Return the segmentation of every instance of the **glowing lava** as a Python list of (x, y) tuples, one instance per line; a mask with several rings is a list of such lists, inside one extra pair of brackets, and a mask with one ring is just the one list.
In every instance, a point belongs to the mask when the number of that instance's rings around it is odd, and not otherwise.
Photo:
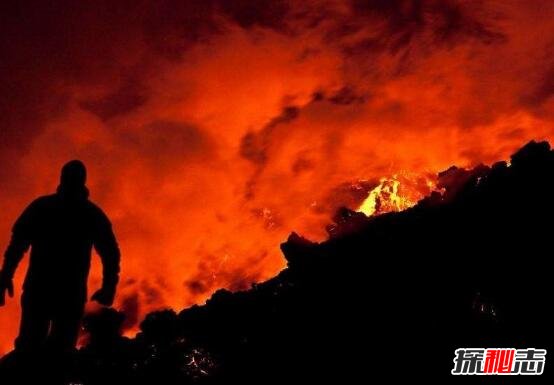
[(370, 191), (368, 196), (359, 207), (357, 211), (361, 212), (369, 216), (382, 214), (388, 212), (396, 212), (404, 210), (413, 206), (421, 199), (431, 191), (435, 189), (435, 182), (431, 179), (425, 176), (419, 177), (413, 177), (406, 175), (394, 175), (391, 177), (384, 177), (380, 179), (380, 183)]

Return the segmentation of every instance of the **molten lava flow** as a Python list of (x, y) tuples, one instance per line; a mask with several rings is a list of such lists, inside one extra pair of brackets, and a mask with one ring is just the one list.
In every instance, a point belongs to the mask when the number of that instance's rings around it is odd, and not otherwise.
[(427, 177), (420, 177), (416, 178), (405, 175), (394, 175), (391, 177), (384, 177), (380, 179), (380, 183), (370, 191), (368, 196), (359, 207), (357, 211), (361, 212), (369, 216), (382, 214), (388, 212), (396, 212), (401, 211), (413, 206), (431, 191), (435, 190), (435, 182), (431, 179)]

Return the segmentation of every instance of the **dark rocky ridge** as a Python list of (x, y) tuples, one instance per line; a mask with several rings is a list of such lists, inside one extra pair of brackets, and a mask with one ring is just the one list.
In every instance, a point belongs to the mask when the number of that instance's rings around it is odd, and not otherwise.
[(61, 375), (66, 383), (101, 384), (272, 383), (317, 382), (357, 383), (374, 381), (380, 383), (428, 382), (438, 380), (445, 384), (473, 382), (494, 383), (550, 383), (551, 359), (547, 356), (545, 374), (537, 377), (452, 377), (454, 349), (462, 347), (534, 347), (552, 349), (552, 274), (549, 261), (552, 257), (552, 222), (554, 207), (554, 153), (547, 142), (530, 142), (511, 157), (511, 166), (503, 162), (468, 170), (453, 167), (439, 175), (443, 193), (434, 193), (406, 211), (386, 214), (373, 218), (345, 209), (336, 214), (334, 225), (329, 227), (330, 239), (320, 244), (312, 243), (293, 233), (281, 247), (289, 266), (279, 275), (244, 292), (217, 291), (204, 306), (194, 306), (177, 314), (170, 310), (149, 314), (141, 325), (141, 333), (133, 340), (119, 336), (122, 315), (110, 309), (89, 317), (84, 324), (90, 334), (90, 343), (62, 365), (61, 370), (45, 369), (46, 355), (37, 359), (12, 355), (4, 358), (0, 372), (1, 384), (8, 383), (15, 373), (29, 372), (32, 364), (52, 375)]

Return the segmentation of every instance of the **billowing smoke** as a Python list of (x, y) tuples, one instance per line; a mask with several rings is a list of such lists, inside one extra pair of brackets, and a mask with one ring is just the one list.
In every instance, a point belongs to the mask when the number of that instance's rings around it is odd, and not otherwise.
[[(339, 206), (357, 207), (381, 178), (401, 173), (424, 176), (456, 165), (469, 166), (505, 158), (529, 139), (554, 139), (554, 4), (542, 1), (335, 0), (167, 1), (9, 2), (0, 11), (0, 162), (0, 211), (0, 245), (7, 245), (11, 223), (31, 198), (54, 191), (60, 166), (69, 159), (80, 158), (89, 166), (91, 197), (112, 217), (123, 251), (123, 276), (118, 306), (138, 320), (147, 311), (168, 306), (179, 308), (205, 300), (218, 286), (239, 289), (274, 275), (285, 265), (277, 246), (293, 230), (313, 239), (325, 238), (325, 225)], [(0, 348), (8, 350), (18, 327), (18, 304), (13, 301), (0, 312)], [(96, 262), (90, 284), (99, 285), (99, 268)], [(16, 278), (19, 287), (24, 271), (23, 265)]]

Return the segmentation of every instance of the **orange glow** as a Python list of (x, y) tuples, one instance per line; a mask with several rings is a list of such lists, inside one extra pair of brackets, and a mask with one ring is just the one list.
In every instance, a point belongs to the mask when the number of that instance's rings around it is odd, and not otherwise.
[[(71, 13), (69, 27), (56, 18), (51, 28), (27, 34), (7, 34), (10, 39), (55, 35), (69, 30), (72, 34), (44, 44), (42, 56), (31, 56), (43, 46), (18, 43), (5, 60), (22, 55), (8, 75), (21, 85), (22, 105), (13, 114), (14, 130), (0, 133), (0, 213), (0, 248), (7, 246), (11, 226), (24, 207), (37, 196), (55, 191), (60, 166), (72, 158), (82, 159), (88, 167), (91, 197), (111, 218), (122, 249), (122, 276), (115, 307), (128, 313), (127, 335), (149, 310), (171, 307), (177, 310), (206, 300), (218, 287), (240, 290), (276, 275), (286, 265), (278, 246), (293, 231), (318, 242), (327, 238), (325, 227), (340, 206), (361, 210), (368, 215), (407, 208), (433, 189), (434, 175), (452, 165), (467, 167), (509, 158), (510, 154), (531, 139), (554, 141), (553, 2), (482, 1), (390, 1), (400, 8), (391, 14), (384, 1), (368, 2), (382, 5), (376, 10), (351, 9), (349, 1), (294, 1), (284, 21), (251, 23), (218, 9), (199, 12), (170, 8), (153, 28), (149, 17), (157, 13), (139, 8), (149, 2), (137, 2), (137, 9), (117, 12), (87, 9)], [(28, 259), (24, 260), (16, 275), (17, 294), (0, 313), (0, 353), (10, 349), (18, 328), (20, 288)], [(88, 290), (92, 293), (100, 283), (99, 261), (95, 257)], [(202, 24), (191, 32), (194, 23), (208, 15), (215, 28)], [(61, 12), (34, 12), (37, 17), (62, 17)], [(9, 101), (18, 97), (11, 88), (2, 96)], [(179, 12), (194, 15), (194, 20), (174, 18)], [(177, 2), (199, 6), (203, 2)]]
[(369, 192), (369, 194), (359, 207), (357, 211), (364, 213), (368, 216), (377, 215), (388, 212), (396, 212), (404, 210), (413, 206), (421, 199), (435, 189), (435, 183), (431, 180), (421, 176), (410, 178), (406, 175), (399, 176), (395, 175), (390, 178), (381, 178), (379, 184)]

